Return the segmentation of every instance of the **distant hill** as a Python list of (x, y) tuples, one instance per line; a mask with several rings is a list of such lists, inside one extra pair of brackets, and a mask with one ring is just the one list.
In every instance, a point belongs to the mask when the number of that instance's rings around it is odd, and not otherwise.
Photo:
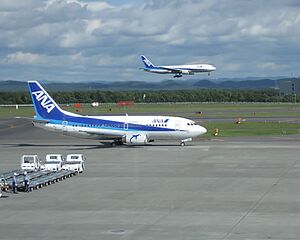
[(26, 91), (24, 90), (28, 89), (27, 84), (26, 82), (22, 82), (18, 81), (9, 80), (7, 81), (0, 81), (0, 90), (1, 92), (8, 91)]
[[(234, 79), (214, 80), (210, 80), (206, 79), (198, 80), (197, 79), (189, 80), (179, 79), (181, 80), (164, 80), (160, 82), (152, 82), (132, 81), (124, 82), (126, 81), (106, 82), (92, 82), (70, 83), (66, 83), (48, 82), (44, 80), (42, 82), (46, 89), (50, 91), (56, 91), (99, 90), (172, 90), (195, 89), (201, 89), (205, 88), (214, 89), (268, 89), (272, 89), (276, 88), (277, 84), (277, 80), (271, 79), (254, 79), (238, 80)], [(18, 81), (8, 80), (10, 81), (0, 81), (0, 92), (11, 91), (28, 91), (27, 83)]]

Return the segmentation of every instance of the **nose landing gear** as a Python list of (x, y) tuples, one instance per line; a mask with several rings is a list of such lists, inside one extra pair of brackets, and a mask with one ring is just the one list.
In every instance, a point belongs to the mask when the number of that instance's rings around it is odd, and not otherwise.
[(181, 140), (180, 146), (185, 146), (186, 144), (186, 142), (191, 142), (192, 140), (192, 138), (189, 138)]

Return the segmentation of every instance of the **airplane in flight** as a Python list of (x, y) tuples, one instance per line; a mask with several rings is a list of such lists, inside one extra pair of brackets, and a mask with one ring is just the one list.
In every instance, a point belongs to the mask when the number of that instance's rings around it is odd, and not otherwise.
[(144, 145), (155, 140), (176, 139), (180, 140), (180, 145), (184, 146), (187, 142), (192, 141), (192, 138), (199, 136), (207, 132), (205, 128), (186, 118), (166, 116), (128, 116), (127, 114), (123, 116), (86, 116), (68, 112), (60, 108), (57, 104), (40, 84), (36, 81), (28, 81), (29, 90), (33, 103), (36, 115), (33, 119), (33, 125), (45, 129), (59, 132), (67, 135), (71, 135), (86, 138), (92, 138), (100, 140), (112, 140), (111, 146), (122, 145), (122, 144), (131, 145)]
[(181, 77), (184, 75), (194, 75), (194, 73), (207, 72), (209, 76), (211, 72), (217, 70), (215, 69), (217, 68), (212, 65), (208, 64), (197, 64), (183, 65), (163, 66), (156, 66), (148, 59), (143, 55), (141, 55), (141, 58), (145, 66), (143, 69), (144, 71), (153, 73), (162, 74), (176, 74), (172, 77), (177, 78)]

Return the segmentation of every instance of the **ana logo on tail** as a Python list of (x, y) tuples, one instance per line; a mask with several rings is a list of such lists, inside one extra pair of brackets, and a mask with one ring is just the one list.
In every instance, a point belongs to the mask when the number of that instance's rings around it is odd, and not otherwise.
[(41, 106), (46, 109), (49, 114), (55, 107), (55, 106), (45, 93), (42, 91), (35, 91), (37, 92), (32, 92), (32, 95), (34, 95), (37, 101), (40, 102)]
[(142, 60), (146, 66), (146, 67), (150, 67), (150, 68), (155, 66), (149, 61), (151, 60), (149, 60), (144, 56), (143, 55), (141, 56)]
[(152, 64), (148, 59), (144, 59), (144, 61), (148, 66), (152, 66)]

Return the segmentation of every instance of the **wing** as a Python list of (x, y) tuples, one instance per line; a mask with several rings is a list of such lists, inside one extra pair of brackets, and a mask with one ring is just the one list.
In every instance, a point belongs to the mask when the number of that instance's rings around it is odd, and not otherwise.
[(170, 71), (172, 73), (182, 73), (182, 70), (178, 69), (169, 68), (165, 67), (159, 67), (162, 69)]
[(121, 138), (125, 135), (123, 134), (118, 134), (114, 135), (110, 134), (98, 133), (90, 131), (81, 131), (88, 134), (91, 136), (100, 137), (98, 138), (105, 139), (116, 139)]
[(29, 120), (35, 123), (48, 123), (51, 121), (46, 120), (38, 119), (27, 117), (14, 117), (17, 119), (22, 119)]

